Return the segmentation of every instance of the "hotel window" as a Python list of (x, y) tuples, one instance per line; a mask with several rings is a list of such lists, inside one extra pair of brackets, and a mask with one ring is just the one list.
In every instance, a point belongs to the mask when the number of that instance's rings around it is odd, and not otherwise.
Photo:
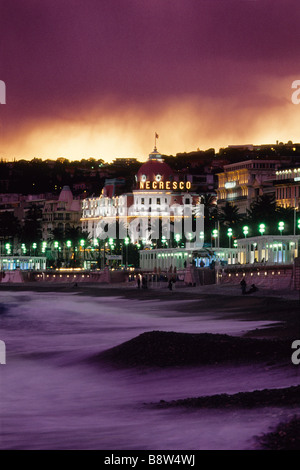
[(160, 205), (160, 198), (157, 198), (157, 205)]
[(141, 204), (144, 205), (144, 198), (141, 198)]
[(149, 198), (149, 204), (152, 204), (152, 200), (153, 199)]

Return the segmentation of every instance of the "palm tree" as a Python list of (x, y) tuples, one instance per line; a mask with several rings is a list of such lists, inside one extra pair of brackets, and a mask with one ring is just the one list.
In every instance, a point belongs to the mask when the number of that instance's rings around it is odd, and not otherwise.
[(278, 232), (278, 223), (281, 221), (285, 222), (285, 229), (283, 234), (290, 234), (290, 235), (294, 233), (294, 225), (296, 221), (296, 217), (295, 208), (291, 207), (287, 207), (285, 208), (281, 206), (276, 206), (277, 230)]
[(253, 233), (257, 233), (257, 225), (260, 223), (265, 223), (269, 233), (276, 233), (276, 222), (278, 217), (277, 210), (276, 200), (274, 195), (262, 195), (255, 201), (250, 205), (250, 210), (247, 210), (247, 221), (252, 228)]
[(59, 228), (54, 228), (51, 232), (51, 238), (53, 241), (57, 241), (61, 243), (63, 243), (65, 240), (65, 238), (63, 230)]
[(219, 221), (225, 226), (232, 226), (237, 224), (242, 220), (242, 216), (239, 212), (239, 210), (237, 206), (233, 205), (228, 202), (226, 202), (225, 206), (221, 208), (220, 212), (219, 213)]
[(250, 205), (250, 210), (247, 210), (247, 218), (255, 222), (259, 221), (260, 219), (264, 220), (266, 217), (274, 219), (276, 210), (276, 201), (274, 195), (262, 195), (255, 201)]
[(77, 249), (80, 244), (81, 244), (81, 240), (83, 240), (83, 245), (84, 255), (85, 257), (85, 248), (87, 244), (88, 244), (90, 240), (90, 236), (88, 232), (82, 230), (82, 228), (80, 227), (71, 226), (66, 229), (65, 234), (65, 240), (70, 240), (73, 248), (73, 263), (75, 267), (77, 262), (76, 255)]
[(205, 217), (210, 215), (215, 209), (217, 204), (217, 200), (215, 195), (210, 194), (206, 193), (206, 194), (201, 195), (200, 200), (202, 202), (200, 203), (204, 205), (204, 215)]
[(26, 215), (24, 224), (21, 231), (21, 241), (25, 243), (39, 242), (42, 237), (42, 227), (41, 223), (42, 219), (42, 212), (40, 208), (35, 205), (31, 206)]
[(219, 215), (219, 211), (217, 205), (217, 199), (215, 195), (210, 194), (206, 193), (206, 194), (201, 195), (201, 202), (204, 206), (204, 226), (205, 242), (210, 242), (211, 231), (216, 228), (216, 224), (218, 221)]

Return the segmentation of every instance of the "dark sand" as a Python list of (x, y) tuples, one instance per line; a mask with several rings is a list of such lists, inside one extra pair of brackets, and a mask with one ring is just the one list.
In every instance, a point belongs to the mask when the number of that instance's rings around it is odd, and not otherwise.
[(207, 333), (199, 334), (158, 331), (144, 333), (124, 343), (105, 351), (94, 358), (96, 361), (110, 364), (115, 366), (124, 367), (177, 367), (227, 363), (236, 364), (266, 361), (273, 363), (290, 362), (291, 352), (290, 340), (259, 339), (240, 337), (235, 337), (223, 334), (213, 334)]

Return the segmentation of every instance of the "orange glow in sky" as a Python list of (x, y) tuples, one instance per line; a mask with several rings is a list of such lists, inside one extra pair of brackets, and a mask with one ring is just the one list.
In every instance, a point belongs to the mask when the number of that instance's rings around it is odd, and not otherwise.
[[(99, 111), (89, 109), (68, 118), (29, 121), (25, 127), (5, 136), (5, 125), (1, 128), (2, 146), (2, 158), (9, 160), (38, 158), (53, 159), (64, 157), (70, 160), (79, 160), (92, 157), (101, 158), (108, 162), (121, 157), (134, 157), (143, 162), (154, 147), (154, 135), (156, 131), (159, 135), (157, 146), (161, 152), (168, 155), (202, 149), (214, 148), (218, 150), (229, 145), (274, 143), (278, 140), (283, 142), (292, 141), (299, 142), (299, 128), (300, 106), (295, 105), (290, 101), (291, 91), (286, 86), (286, 81), (280, 86), (276, 86), (272, 96), (269, 89), (268, 107), (251, 106), (251, 103), (240, 109), (234, 99), (227, 98), (215, 103), (212, 99), (199, 101), (197, 97), (187, 96), (180, 99), (158, 104), (154, 114), (152, 105), (150, 109), (133, 106), (115, 112), (108, 107)], [(277, 98), (281, 93), (282, 99)]]

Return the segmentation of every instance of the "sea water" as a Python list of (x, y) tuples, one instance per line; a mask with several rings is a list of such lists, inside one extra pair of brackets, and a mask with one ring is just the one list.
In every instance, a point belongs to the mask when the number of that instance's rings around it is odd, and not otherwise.
[(0, 294), (0, 303), (3, 307), (0, 317), (1, 328), (0, 339), (6, 343), (6, 365), (0, 365), (0, 401), (1, 449), (94, 449), (117, 450), (188, 450), (221, 449), (253, 449), (256, 445), (254, 436), (266, 432), (273, 426), (294, 416), (300, 409), (269, 407), (261, 409), (188, 409), (181, 408), (161, 409), (149, 404), (171, 400), (223, 393), (233, 393), (300, 384), (296, 367), (263, 364), (231, 366), (219, 365), (188, 367), (133, 369), (135, 368), (117, 368), (89, 361), (94, 355), (131, 339), (147, 331), (159, 330), (192, 333), (224, 333), (238, 336), (250, 329), (263, 327), (267, 322), (224, 320), (212, 312), (187, 314), (179, 313), (173, 302), (128, 300), (121, 297), (95, 297), (69, 293), (1, 292)]

